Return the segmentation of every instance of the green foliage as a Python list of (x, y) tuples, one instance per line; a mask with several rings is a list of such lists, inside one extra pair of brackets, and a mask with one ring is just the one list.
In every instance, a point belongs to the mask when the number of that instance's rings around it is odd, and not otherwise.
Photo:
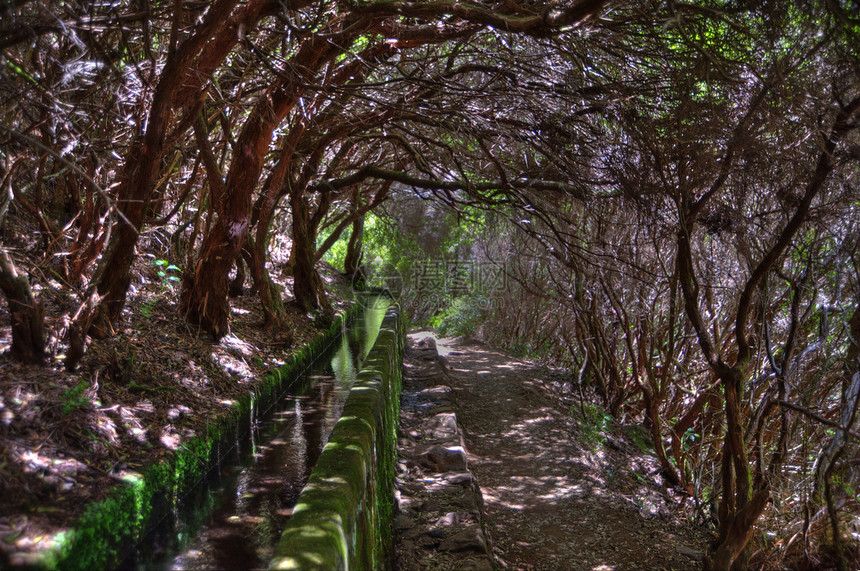
[(178, 276), (182, 269), (165, 259), (156, 259), (151, 262), (156, 268), (157, 281), (160, 291), (159, 295), (145, 300), (140, 307), (140, 312), (143, 317), (147, 319), (151, 318), (156, 306), (165, 294), (176, 294), (175, 284), (182, 279)]
[(623, 426), (624, 432), (631, 441), (644, 453), (651, 453), (654, 449), (654, 443), (648, 430), (644, 426), (637, 424)]
[(401, 275), (408, 275), (414, 260), (425, 256), (414, 236), (402, 233), (396, 224), (388, 218), (369, 213), (365, 219), (364, 234), (364, 250), (366, 263), (371, 265), (373, 269), (380, 269), (384, 265), (390, 266)]
[(612, 415), (600, 406), (590, 403), (583, 403), (581, 407), (571, 407), (571, 415), (579, 420), (579, 427), (580, 441), (590, 449), (602, 447), (606, 440), (607, 433), (612, 425), (613, 419)]
[[(327, 250), (323, 256), (324, 260), (336, 268), (343, 268), (347, 252), (348, 244), (351, 232), (344, 231), (340, 236), (336, 242)], [(332, 233), (329, 231), (319, 232), (317, 239), (317, 247), (319, 248)]]
[(456, 298), (445, 308), (431, 318), (430, 325), (442, 335), (449, 336), (473, 336), (484, 319), (486, 313), (481, 308), (487, 305), (487, 299), (481, 296), (466, 296)]
[(174, 294), (174, 283), (180, 281), (178, 274), (182, 270), (175, 265), (171, 264), (166, 259), (156, 259), (151, 263), (158, 268), (157, 274), (160, 279), (160, 284), (162, 289)]
[(81, 408), (86, 408), (91, 406), (92, 402), (90, 398), (84, 395), (88, 385), (83, 381), (79, 381), (76, 385), (65, 390), (59, 395), (59, 399), (62, 405), (62, 411), (64, 415), (69, 414), (75, 410)]
[(377, 34), (373, 34), (371, 35), (363, 35), (359, 36), (355, 39), (351, 48), (340, 55), (336, 58), (336, 62), (340, 63), (351, 57), (354, 58), (363, 50), (367, 48), (371, 43), (379, 41), (382, 38)]

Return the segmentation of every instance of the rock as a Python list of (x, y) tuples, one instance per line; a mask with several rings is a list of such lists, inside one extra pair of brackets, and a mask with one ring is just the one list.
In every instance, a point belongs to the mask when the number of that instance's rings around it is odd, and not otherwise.
[(459, 429), (457, 425), (457, 416), (453, 413), (441, 413), (434, 416), (427, 421), (423, 427), (433, 438), (441, 439), (446, 438), (456, 438), (459, 434)]
[(401, 512), (414, 511), (420, 511), (424, 508), (426, 503), (423, 499), (406, 496), (397, 497), (398, 508)]
[(468, 486), (476, 482), (474, 475), (470, 472), (457, 472), (455, 473), (446, 474), (444, 477), (445, 482), (452, 485)]
[(431, 537), (428, 533), (420, 537), (416, 540), (416, 544), (424, 549), (428, 549), (435, 548), (439, 545), (440, 541), (439, 539)]
[(456, 507), (469, 512), (478, 512), (480, 509), (480, 503), (476, 495), (469, 490), (466, 490), (465, 493), (461, 493), (449, 499), (448, 502), (451, 507)]
[(460, 552), (467, 552), (472, 551), (487, 554), (487, 544), (483, 533), (479, 526), (474, 527), (468, 528), (445, 539), (439, 546), (439, 551)]
[(468, 512), (449, 512), (437, 519), (434, 525), (437, 527), (444, 527), (461, 526), (469, 524), (477, 523), (475, 515)]
[(447, 447), (439, 445), (432, 445), (417, 456), (416, 460), (419, 465), (433, 470), (440, 473), (455, 471), (461, 472), (467, 470), (467, 464), (465, 450), (460, 446), (455, 446)]
[(448, 527), (455, 525), (457, 522), (457, 512), (449, 512), (444, 515), (436, 520), (435, 525), (439, 527), (443, 526)]
[(442, 528), (435, 528), (430, 530), (431, 531), (427, 534), (431, 537), (438, 539), (444, 539), (447, 535), (447, 531)]
[(445, 385), (438, 385), (419, 391), (417, 394), (421, 396), (430, 398), (435, 397), (446, 399), (452, 394), (452, 390), (449, 386)]

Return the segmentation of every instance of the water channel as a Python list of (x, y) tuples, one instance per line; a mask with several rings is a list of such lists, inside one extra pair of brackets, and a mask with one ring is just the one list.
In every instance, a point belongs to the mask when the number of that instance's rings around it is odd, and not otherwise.
[(122, 565), (122, 569), (151, 570), (255, 569), (265, 568), (301, 490), (342, 411), (348, 393), (364, 360), (375, 342), (389, 303), (388, 298), (376, 297), (365, 303), (363, 313), (298, 378), (290, 382), (285, 394), (267, 411), (254, 411), (247, 430), (242, 430), (234, 445), (223, 456), (221, 461), (171, 510)]

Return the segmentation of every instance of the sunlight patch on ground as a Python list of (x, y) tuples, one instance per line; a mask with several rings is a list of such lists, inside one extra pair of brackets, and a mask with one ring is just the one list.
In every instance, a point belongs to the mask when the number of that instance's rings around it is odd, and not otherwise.
[(524, 420), (524, 422), (513, 426), (518, 427), (522, 427), (525, 425), (530, 425), (545, 422), (550, 422), (554, 420), (554, 416), (548, 414), (546, 415), (532, 418)]
[(510, 509), (520, 511), (526, 508), (525, 504), (520, 504), (508, 501), (503, 501), (501, 497), (510, 496), (510, 490), (500, 490), (501, 496), (494, 488), (486, 487), (482, 487), (481, 492), (483, 496), (484, 502), (492, 503)]
[(243, 355), (248, 356), (252, 355), (254, 353), (253, 348), (251, 345), (234, 335), (230, 334), (222, 338), (220, 342), (222, 346), (239, 350)]
[(85, 465), (75, 459), (65, 459), (53, 458), (41, 455), (37, 450), (25, 450), (17, 454), (18, 458), (25, 466), (25, 471), (32, 472), (44, 471), (45, 472), (59, 475), (66, 474), (73, 474), (88, 469)]
[(213, 362), (217, 364), (225, 373), (239, 376), (241, 381), (254, 377), (254, 373), (248, 365), (243, 359), (238, 359), (230, 354), (219, 352), (213, 352), (212, 356)]
[(160, 442), (167, 448), (173, 450), (177, 449), (181, 441), (181, 436), (177, 433), (175, 431), (172, 426), (167, 426), (162, 432), (159, 438)]

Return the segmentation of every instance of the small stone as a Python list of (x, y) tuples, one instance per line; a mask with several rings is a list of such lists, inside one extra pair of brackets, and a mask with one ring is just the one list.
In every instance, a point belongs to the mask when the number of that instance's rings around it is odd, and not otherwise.
[(437, 471), (435, 472), (465, 471), (467, 468), (465, 450), (460, 446), (445, 447), (440, 445), (433, 445), (420, 454), (416, 460), (421, 466)]
[(418, 341), (417, 346), (419, 348), (426, 349), (430, 350), (431, 348), (435, 353), (437, 349), (435, 337), (429, 336), (429, 335)]
[[(405, 531), (400, 535), (405, 539), (414, 539), (427, 535), (428, 531), (426, 527), (417, 525)], [(418, 538), (416, 541), (419, 543), (422, 541)]]
[(439, 539), (431, 537), (430, 535), (423, 535), (416, 540), (417, 545), (426, 549), (435, 548), (439, 545), (440, 541)]
[(435, 525), (437, 527), (443, 527), (462, 526), (477, 523), (477, 519), (474, 514), (467, 512), (449, 512), (436, 520)]
[(447, 538), (440, 544), (439, 548), (441, 551), (458, 552), (463, 552), (474, 551), (482, 553), (487, 553), (487, 547), (483, 532), (479, 527), (470, 527)]
[(440, 439), (447, 438), (453, 438), (459, 436), (459, 428), (457, 422), (457, 416), (453, 413), (449, 412), (435, 415), (426, 422), (423, 428), (434, 438)]
[(471, 484), (475, 482), (475, 478), (473, 474), (469, 472), (458, 472), (454, 473), (449, 473), (444, 476), (446, 483), (454, 485), (459, 485), (466, 486)]
[(439, 385), (422, 390), (417, 394), (427, 397), (448, 397), (452, 392), (451, 386), (443, 385)]
[(419, 498), (415, 498), (407, 496), (403, 496), (398, 499), (398, 508), (401, 512), (414, 511), (420, 511), (426, 508), (426, 502)]
[(449, 500), (449, 504), (453, 507), (459, 508), (465, 511), (474, 512), (479, 511), (479, 502), (477, 498), (474, 494), (467, 490), (465, 493), (459, 494)]
[(457, 512), (449, 512), (436, 520), (435, 524), (437, 527), (446, 526), (454, 526), (457, 522)]

